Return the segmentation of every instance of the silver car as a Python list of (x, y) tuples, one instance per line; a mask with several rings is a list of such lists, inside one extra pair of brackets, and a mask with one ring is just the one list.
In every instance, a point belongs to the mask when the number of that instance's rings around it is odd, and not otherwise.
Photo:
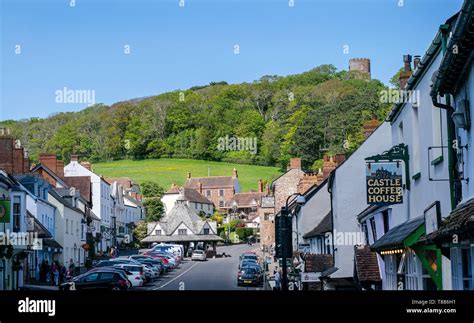
[(202, 250), (194, 250), (192, 254), (191, 259), (193, 262), (194, 260), (205, 261), (207, 258), (206, 253)]

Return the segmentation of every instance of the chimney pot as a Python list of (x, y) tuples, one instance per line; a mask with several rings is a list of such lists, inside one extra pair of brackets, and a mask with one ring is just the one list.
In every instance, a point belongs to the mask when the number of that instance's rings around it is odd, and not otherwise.
[(421, 60), (421, 59), (420, 55), (415, 55), (414, 58), (414, 70), (416, 70)]
[(238, 173), (236, 168), (234, 168), (233, 171), (233, 176), (231, 176), (235, 179), (238, 178)]
[(191, 178), (191, 172), (188, 171), (187, 173), (187, 177), (188, 179)]
[(404, 66), (405, 71), (407, 72), (411, 71), (411, 68), (412, 56), (408, 54), (403, 56)]
[(70, 161), (73, 162), (73, 161), (76, 162), (79, 160), (79, 155), (75, 154), (71, 155), (70, 156)]

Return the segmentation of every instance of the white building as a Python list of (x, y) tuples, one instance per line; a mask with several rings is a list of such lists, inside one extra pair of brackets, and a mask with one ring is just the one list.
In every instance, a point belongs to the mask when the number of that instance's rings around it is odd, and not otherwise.
[(11, 176), (2, 170), (0, 170), (0, 215), (1, 213), (0, 222), (2, 225), (2, 241), (6, 242), (1, 246), (0, 263), (2, 270), (0, 270), (0, 290), (15, 290), (24, 285), (23, 281), (24, 275), (22, 267), (25, 265), (24, 260), (26, 256), (26, 251), (30, 241), (23, 239), (6, 241), (6, 236), (11, 237), (15, 236), (18, 238), (27, 236), (27, 217), (26, 200), (27, 190)]
[[(425, 240), (424, 236), (436, 228), (441, 220), (451, 213), (454, 200), (451, 194), (450, 177), (448, 170), (450, 162), (449, 148), (452, 144), (447, 127), (448, 116), (446, 110), (434, 105), (430, 95), (433, 74), (438, 70), (443, 56), (442, 45), (445, 30), (438, 33), (422, 59), (415, 59), (413, 73), (411, 65), (411, 56), (404, 55), (405, 69), (400, 78), (401, 89), (406, 93), (413, 94), (412, 100), (403, 100), (394, 106), (388, 118), (391, 126), (392, 149), (388, 152), (379, 151), (383, 160), (395, 156), (403, 170), (403, 203), (371, 208), (361, 213), (358, 217), (363, 229), (367, 234), (371, 249), (378, 252), (383, 283), (383, 289), (390, 290), (398, 289), (415, 290), (451, 289), (451, 273), (449, 260), (436, 245)], [(451, 26), (455, 20), (453, 16), (442, 26)], [(405, 80), (409, 77), (404, 88)], [(401, 156), (406, 157), (403, 162)], [(445, 103), (444, 99), (439, 102)], [(426, 217), (430, 222), (425, 221)]]
[(58, 210), (58, 215), (56, 222), (55, 236), (57, 241), (63, 248), (62, 254), (56, 259), (67, 267), (70, 263), (71, 258), (77, 268), (85, 266), (86, 252), (82, 247), (86, 242), (86, 236), (87, 228), (85, 224), (85, 213), (84, 204), (80, 203), (79, 193), (73, 189), (69, 190), (65, 189), (53, 189), (49, 191), (49, 200)]
[(86, 176), (90, 176), (92, 187), (92, 212), (101, 219), (101, 240), (97, 247), (98, 251), (105, 252), (108, 247), (112, 246), (113, 239), (112, 230), (113, 220), (112, 222), (113, 208), (113, 203), (110, 188), (110, 184), (101, 177), (90, 170), (90, 164), (83, 164), (79, 163), (77, 155), (72, 155), (70, 163), (64, 167), (64, 177)]
[(184, 196), (187, 205), (192, 209), (198, 214), (204, 214), (209, 217), (213, 215), (215, 209), (213, 202), (200, 193), (196, 190), (191, 188), (179, 187), (173, 184), (171, 188), (165, 193), (161, 199), (165, 209), (165, 213), (169, 214), (175, 205), (177, 200), (180, 195)]
[[(474, 73), (472, 55), (472, 44), (473, 40), (472, 31), (474, 27), (473, 11), (474, 5), (471, 1), (465, 1), (447, 41), (446, 49), (433, 85), (431, 93), (433, 101), (437, 104), (441, 102), (447, 105), (439, 105), (447, 110), (451, 116), (449, 120), (454, 122), (450, 125), (455, 131), (457, 141), (455, 153), (457, 162), (453, 166), (455, 175), (453, 180), (454, 186), (461, 189), (454, 189), (455, 202), (458, 203), (447, 219), (440, 226), (438, 230), (429, 235), (428, 240), (440, 245), (444, 255), (449, 255), (451, 265), (444, 263), (443, 271), (451, 270), (451, 279), (447, 284), (443, 279), (443, 288), (448, 289), (450, 283), (453, 290), (474, 290), (474, 220), (472, 216), (474, 212), (474, 147), (472, 118), (474, 114)], [(445, 132), (450, 130), (444, 127)], [(442, 101), (440, 96), (445, 97)]]

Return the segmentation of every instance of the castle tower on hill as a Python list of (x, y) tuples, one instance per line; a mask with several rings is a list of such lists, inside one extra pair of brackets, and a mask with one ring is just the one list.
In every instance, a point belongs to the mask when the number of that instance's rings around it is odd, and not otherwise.
[(371, 76), (370, 59), (368, 58), (354, 58), (349, 60), (349, 71), (359, 71), (368, 74), (370, 80)]

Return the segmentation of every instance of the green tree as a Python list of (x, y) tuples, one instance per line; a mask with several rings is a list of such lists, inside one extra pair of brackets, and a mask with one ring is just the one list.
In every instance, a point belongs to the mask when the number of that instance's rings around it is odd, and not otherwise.
[(146, 211), (146, 222), (160, 221), (160, 220), (164, 213), (164, 207), (162, 202), (160, 198), (158, 197), (147, 197), (149, 198), (145, 198), (143, 203)]
[(148, 198), (153, 197), (157, 197), (161, 198), (162, 197), (164, 193), (164, 189), (157, 183), (152, 181), (145, 181), (140, 184), (141, 194), (142, 192), (143, 197)]

